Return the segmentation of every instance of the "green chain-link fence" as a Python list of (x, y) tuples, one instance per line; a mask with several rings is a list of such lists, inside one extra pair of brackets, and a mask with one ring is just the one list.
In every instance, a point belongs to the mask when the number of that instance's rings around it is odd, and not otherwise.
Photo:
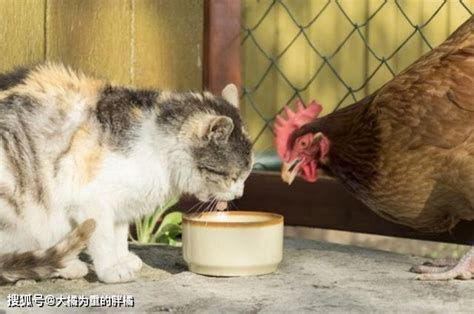
[(439, 44), (474, 12), (474, 0), (285, 0), (245, 0), (243, 4), (242, 22), (243, 92), (244, 113), (257, 154), (256, 169), (276, 167), (277, 163), (273, 147), (272, 125), (276, 115), (287, 105), (293, 106), (295, 99), (300, 98), (306, 103), (315, 98), (324, 105), (323, 115), (356, 101), (371, 93), (414, 61), (421, 55)]

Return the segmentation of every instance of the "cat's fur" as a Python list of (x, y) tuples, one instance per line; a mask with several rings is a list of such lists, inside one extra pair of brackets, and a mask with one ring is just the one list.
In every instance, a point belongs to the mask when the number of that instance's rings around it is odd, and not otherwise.
[[(243, 128), (238, 111), (238, 96), (236, 86), (230, 85), (223, 90), (223, 98), (206, 93), (176, 93), (115, 87), (61, 65), (45, 64), (0, 76), (0, 280), (11, 282), (21, 278), (79, 277), (88, 273), (85, 265), (77, 259), (78, 248), (86, 242), (98, 277), (105, 282), (131, 281), (142, 263), (137, 256), (129, 252), (127, 243), (128, 223), (134, 219), (150, 213), (174, 194), (192, 194), (204, 202), (211, 199), (231, 200), (242, 195), (244, 182), (250, 171), (252, 163), (251, 144)], [(10, 267), (15, 259), (18, 264), (25, 265), (29, 270)], [(96, 224), (95, 232), (93, 225), (88, 219), (93, 219)], [(64, 243), (74, 243), (69, 248)]]

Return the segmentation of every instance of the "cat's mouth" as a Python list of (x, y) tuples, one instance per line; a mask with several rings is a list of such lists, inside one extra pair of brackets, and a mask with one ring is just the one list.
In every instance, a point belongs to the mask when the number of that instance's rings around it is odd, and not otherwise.
[(234, 200), (241, 197), (241, 194), (237, 193), (229, 192), (231, 191), (220, 193), (211, 193), (202, 191), (201, 193), (195, 193), (194, 196), (200, 201), (206, 203), (212, 203), (217, 205), (221, 207), (227, 207), (227, 202)]
[(224, 200), (214, 197), (208, 197), (206, 201), (204, 201), (202, 202), (210, 203), (213, 209), (220, 210), (224, 210), (228, 209), (228, 200)]
[(223, 210), (227, 210), (228, 208), (228, 201), (224, 200), (219, 200), (218, 198), (214, 197), (208, 197), (204, 199), (200, 199), (198, 198), (201, 202), (208, 203), (208, 204), (213, 207), (210, 208), (221, 211)]
[(224, 210), (228, 209), (228, 202), (226, 201), (218, 201), (216, 205), (216, 209), (219, 210)]

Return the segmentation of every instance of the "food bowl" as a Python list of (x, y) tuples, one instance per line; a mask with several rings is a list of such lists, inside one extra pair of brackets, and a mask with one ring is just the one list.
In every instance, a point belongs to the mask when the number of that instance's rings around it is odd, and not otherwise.
[(184, 215), (183, 220), (183, 255), (190, 271), (200, 274), (215, 276), (242, 276), (267, 274), (275, 271), (282, 259), (283, 245), (283, 216), (271, 213), (243, 211), (225, 211), (223, 212), (209, 212), (196, 215)]

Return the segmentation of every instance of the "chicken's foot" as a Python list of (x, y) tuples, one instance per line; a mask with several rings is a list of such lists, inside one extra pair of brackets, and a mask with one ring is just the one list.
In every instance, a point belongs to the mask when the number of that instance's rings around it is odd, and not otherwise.
[(444, 259), (437, 259), (433, 261), (427, 261), (420, 265), (413, 266), (410, 270), (412, 272), (420, 274), (423, 273), (438, 273), (443, 272), (452, 268), (457, 265), (458, 261), (457, 259), (450, 258), (446, 258)]
[(422, 280), (439, 280), (462, 279), (466, 280), (474, 277), (474, 246), (457, 262), (450, 259), (441, 260), (433, 262), (428, 262), (418, 266), (413, 267), (410, 271), (418, 273), (417, 279)]

